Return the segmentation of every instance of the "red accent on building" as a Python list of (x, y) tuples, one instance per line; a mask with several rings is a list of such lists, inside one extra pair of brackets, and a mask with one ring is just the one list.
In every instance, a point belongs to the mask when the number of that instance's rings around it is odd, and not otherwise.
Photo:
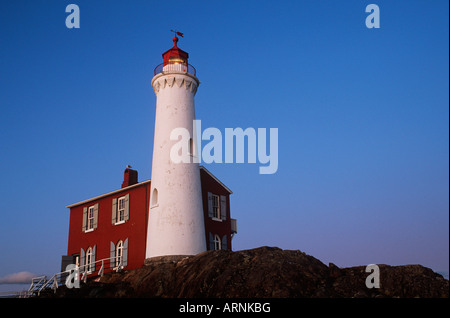
[(122, 184), (122, 188), (124, 188), (134, 184), (138, 183), (138, 172), (129, 168), (126, 168), (124, 172), (124, 180)]
[[(203, 166), (200, 173), (201, 177), (202, 194), (205, 226), (206, 241), (208, 250), (214, 249), (211, 241), (211, 237), (218, 235), (221, 239), (226, 235), (227, 249), (231, 250), (232, 245), (231, 240), (232, 236), (231, 229), (230, 206), (230, 190), (227, 188), (208, 171)], [(220, 196), (226, 196), (226, 219), (222, 218), (219, 220), (210, 217), (208, 212), (208, 192)]]
[(169, 64), (183, 64), (187, 66), (188, 64), (188, 60), (189, 54), (186, 52), (177, 47), (178, 38), (175, 36), (173, 39), (174, 45), (173, 47), (162, 54), (163, 60), (163, 66), (165, 66)]
[[(124, 172), (124, 179), (121, 189), (105, 194), (68, 206), (70, 210), (70, 217), (67, 256), (63, 256), (62, 271), (70, 262), (81, 266), (81, 273), (88, 260), (87, 251), (91, 250), (90, 262), (89, 273), (90, 277), (98, 274), (102, 264), (98, 261), (111, 258), (115, 252), (112, 248), (118, 246), (118, 242), (127, 243), (123, 245), (122, 257), (126, 259), (126, 264), (122, 269), (129, 270), (139, 268), (144, 265), (145, 257), (151, 181), (149, 180), (138, 183), (137, 178), (137, 171), (127, 168)], [(236, 233), (230, 217), (230, 201), (229, 196), (232, 192), (204, 167), (200, 167), (207, 250), (214, 249), (214, 243), (211, 238), (217, 236), (226, 241), (222, 242), (222, 248), (232, 249), (232, 236)], [(212, 218), (208, 198), (212, 194), (221, 197), (226, 203), (225, 214), (220, 218)], [(117, 266), (108, 262), (104, 262), (104, 272), (115, 270)], [(118, 202), (124, 200), (122, 204)]]
[[(116, 246), (119, 241), (123, 242), (128, 238), (128, 268), (137, 268), (141, 267), (145, 258), (145, 248), (148, 214), (148, 208), (150, 192), (150, 180), (136, 185), (125, 188), (72, 207), (70, 207), (70, 218), (68, 244), (67, 255), (80, 256), (81, 248), (85, 251), (96, 246), (96, 251), (95, 260), (98, 260), (110, 258), (110, 243), (113, 242)], [(124, 196), (129, 193), (129, 219), (122, 223), (117, 222), (113, 225), (112, 218), (112, 212), (113, 200)], [(96, 229), (83, 231), (83, 210), (98, 203), (98, 222)], [(101, 265), (95, 267), (97, 272)], [(108, 270), (110, 268), (109, 263), (107, 263)]]

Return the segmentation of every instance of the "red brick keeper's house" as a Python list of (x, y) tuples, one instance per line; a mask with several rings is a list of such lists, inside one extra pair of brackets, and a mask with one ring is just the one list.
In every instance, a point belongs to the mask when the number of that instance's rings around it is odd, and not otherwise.
[[(98, 275), (100, 270), (104, 272), (121, 269), (128, 270), (139, 268), (144, 266), (146, 246), (151, 180), (138, 182), (138, 172), (128, 167), (124, 170), (124, 179), (120, 189), (107, 193), (67, 206), (70, 210), (70, 217), (67, 255), (63, 256), (61, 270), (65, 271), (67, 264), (75, 264), (80, 266), (80, 271), (90, 276)], [(237, 233), (236, 220), (230, 217), (230, 196), (233, 192), (204, 167), (200, 167), (201, 186), (202, 190), (204, 223), (208, 250), (221, 249), (232, 250), (232, 237)]]

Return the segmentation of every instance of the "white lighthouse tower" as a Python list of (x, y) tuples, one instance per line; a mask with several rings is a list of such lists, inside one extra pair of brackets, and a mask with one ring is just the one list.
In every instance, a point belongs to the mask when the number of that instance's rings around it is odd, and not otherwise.
[[(188, 54), (177, 47), (178, 37), (173, 38), (174, 46), (163, 54), (163, 63), (155, 68), (155, 74), (151, 83), (157, 98), (155, 124), (149, 212), (146, 249), (146, 258), (168, 255), (194, 255), (206, 250), (204, 222), (201, 189), (199, 165), (192, 160), (188, 163), (177, 163), (172, 160), (170, 155), (172, 146), (179, 141), (170, 139), (172, 131), (177, 128), (183, 128), (189, 131), (189, 136), (193, 137), (193, 121), (195, 117), (194, 97), (196, 93), (199, 82), (194, 68), (188, 64)], [(194, 155), (193, 139), (189, 139), (187, 146), (190, 156)]]

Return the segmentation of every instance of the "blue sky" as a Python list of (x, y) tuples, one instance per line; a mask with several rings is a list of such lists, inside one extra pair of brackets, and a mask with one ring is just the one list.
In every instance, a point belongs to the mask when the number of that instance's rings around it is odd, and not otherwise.
[[(190, 54), (189, 62), (196, 67), (201, 84), (196, 95), (196, 114), (203, 128), (279, 128), (279, 165), (277, 174), (258, 175), (259, 164), (211, 164), (205, 166), (234, 191), (231, 200), (232, 216), (238, 219), (238, 233), (232, 241), (235, 251), (267, 245), (304, 251), (325, 263), (332, 262), (341, 267), (372, 264), (420, 264), (441, 272), (448, 272), (449, 261), (449, 42), (448, 1), (188, 1), (28, 1), (0, 1), (0, 175), (1, 220), (0, 225), (0, 277), (24, 271), (49, 275), (60, 270), (60, 256), (66, 253), (69, 212), (64, 206), (120, 188), (125, 166), (130, 164), (139, 171), (140, 181), (150, 179), (156, 97), (150, 85), (154, 67), (162, 62), (161, 54), (172, 46), (170, 29), (175, 28), (186, 35), (177, 44)], [(374, 2), (380, 7), (381, 29), (367, 29), (365, 6)], [(70, 2), (80, 6), (80, 29), (67, 29), (65, 8)]]

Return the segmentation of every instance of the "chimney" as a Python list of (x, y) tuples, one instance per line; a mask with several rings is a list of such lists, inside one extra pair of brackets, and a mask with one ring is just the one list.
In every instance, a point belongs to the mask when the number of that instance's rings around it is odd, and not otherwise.
[(135, 184), (138, 183), (138, 172), (135, 170), (131, 169), (131, 165), (127, 165), (127, 167), (124, 172), (124, 180), (122, 184), (122, 188), (124, 188)]

